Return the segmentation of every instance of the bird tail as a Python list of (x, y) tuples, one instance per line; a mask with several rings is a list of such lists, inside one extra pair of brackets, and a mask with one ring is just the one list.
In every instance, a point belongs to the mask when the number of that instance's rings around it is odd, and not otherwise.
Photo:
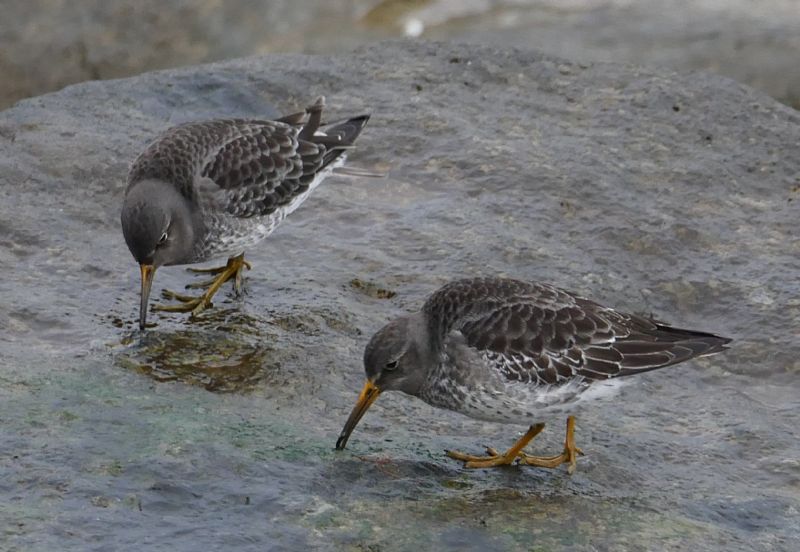
[(370, 118), (369, 114), (360, 115), (341, 122), (327, 124), (323, 122), (322, 115), (325, 105), (325, 98), (321, 95), (305, 111), (285, 116), (279, 121), (301, 127), (298, 136), (299, 140), (325, 146), (327, 150), (323, 157), (322, 168), (329, 165), (344, 155), (353, 145)]
[(718, 353), (729, 348), (726, 345), (730, 343), (733, 339), (709, 333), (672, 327), (661, 324), (657, 324), (657, 328), (664, 337), (668, 336), (676, 342), (684, 346), (691, 348), (694, 353), (692, 357), (706, 356)]
[(328, 149), (323, 158), (323, 166), (328, 166), (347, 154), (349, 150), (355, 149), (354, 143), (357, 137), (358, 137), (370, 118), (370, 114), (364, 114), (330, 126), (325, 128), (325, 132), (326, 136), (315, 136), (314, 141), (325, 145)]
[[(607, 377), (614, 377), (632, 375), (680, 363), (693, 358), (712, 355), (727, 349), (726, 345), (732, 341), (730, 338), (718, 336), (714, 334), (672, 327), (655, 322), (655, 329), (641, 334), (633, 333), (629, 337), (615, 342), (613, 348), (621, 357), (618, 362), (618, 370)], [(594, 352), (587, 349), (587, 356), (597, 356)]]

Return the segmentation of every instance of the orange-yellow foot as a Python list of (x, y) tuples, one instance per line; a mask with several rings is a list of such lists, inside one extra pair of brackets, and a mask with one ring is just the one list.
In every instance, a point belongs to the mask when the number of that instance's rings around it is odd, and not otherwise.
[(531, 426), (525, 434), (510, 448), (504, 453), (500, 454), (494, 449), (490, 447), (486, 448), (488, 456), (475, 456), (456, 451), (445, 451), (448, 457), (465, 462), (465, 468), (488, 468), (509, 465), (519, 457), (523, 448), (537, 435), (544, 429), (545, 425), (542, 422)]
[(555, 468), (565, 463), (568, 464), (567, 470), (569, 474), (573, 474), (576, 468), (577, 456), (584, 454), (582, 450), (575, 445), (574, 438), (575, 420), (574, 416), (568, 416), (565, 443), (563, 452), (559, 455), (547, 457), (531, 456), (521, 452), (518, 455), (520, 459), (520, 463), (532, 466), (547, 468)]
[(211, 280), (188, 285), (187, 288), (207, 288), (205, 292), (199, 296), (182, 295), (168, 290), (162, 291), (162, 296), (168, 299), (177, 300), (181, 304), (165, 305), (154, 305), (151, 310), (167, 312), (191, 312), (192, 317), (197, 316), (205, 310), (213, 305), (212, 298), (224, 283), (232, 279), (234, 280), (234, 289), (237, 295), (241, 295), (242, 273), (245, 268), (250, 269), (251, 265), (245, 260), (243, 254), (229, 258), (225, 267), (205, 269), (189, 269), (195, 272), (200, 272), (216, 274)]
[(234, 279), (233, 287), (237, 296), (240, 296), (242, 291), (242, 275), (245, 268), (249, 271), (252, 267), (251, 264), (244, 259), (244, 253), (237, 256), (229, 258), (225, 266), (206, 268), (187, 268), (188, 271), (199, 274), (214, 274), (218, 276), (207, 280), (186, 285), (186, 289), (199, 289), (212, 288), (216, 285), (216, 289), (229, 280)]

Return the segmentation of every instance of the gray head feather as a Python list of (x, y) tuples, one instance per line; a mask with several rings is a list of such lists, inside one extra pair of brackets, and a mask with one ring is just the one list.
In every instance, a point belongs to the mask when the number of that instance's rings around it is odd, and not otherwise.
[(418, 395), (434, 361), (425, 330), (424, 316), (421, 312), (416, 314), (395, 319), (375, 334), (365, 348), (364, 363), (367, 378), (375, 383), (382, 390), (398, 390), (414, 396)]
[(139, 264), (152, 265), (156, 267), (190, 262), (196, 232), (193, 225), (194, 219), (190, 202), (172, 186), (167, 183), (155, 180), (144, 180), (129, 188), (125, 198), (121, 214), (122, 229), (126, 243), (133, 256)]

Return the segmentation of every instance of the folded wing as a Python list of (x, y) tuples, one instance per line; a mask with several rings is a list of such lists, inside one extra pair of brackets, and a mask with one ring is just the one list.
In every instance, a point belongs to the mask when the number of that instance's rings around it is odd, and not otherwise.
[(671, 327), (648, 318), (616, 311), (549, 285), (511, 281), (508, 285), (494, 287), (492, 292), (487, 294), (485, 289), (474, 295), (483, 299), (455, 315), (449, 331), (459, 331), (468, 344), (499, 365), (504, 376), (513, 381), (525, 381), (542, 384), (563, 384), (577, 377), (598, 380), (629, 375), (672, 365), (693, 358), (719, 352), (730, 340), (716, 335)]

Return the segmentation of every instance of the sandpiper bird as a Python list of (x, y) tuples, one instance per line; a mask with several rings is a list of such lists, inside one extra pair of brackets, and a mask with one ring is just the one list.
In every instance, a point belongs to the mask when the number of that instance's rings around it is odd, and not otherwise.
[(287, 215), (296, 209), (331, 171), (344, 163), (347, 152), (369, 119), (369, 115), (362, 115), (338, 124), (321, 126), (325, 98), (321, 97), (305, 110), (274, 121), (234, 119), (187, 123), (169, 129), (148, 146), (131, 166), (121, 217), (124, 238), (141, 271), (140, 329), (145, 327), (149, 294), (156, 269), (161, 266), (199, 263), (219, 257), (229, 256), (227, 266), (211, 269), (189, 269), (216, 275), (210, 280), (186, 286), (207, 289), (202, 295), (195, 297), (164, 291), (165, 297), (178, 300), (180, 304), (157, 306), (153, 310), (199, 313), (211, 305), (211, 299), (223, 283), (233, 278), (235, 293), (240, 294), (242, 269), (251, 267), (244, 259), (244, 250), (267, 237)]
[(497, 278), (478, 278), (450, 282), (430, 296), (420, 312), (393, 320), (372, 337), (365, 349), (364, 360), (367, 381), (335, 445), (342, 450), (355, 426), (382, 391), (397, 390), (415, 396), (431, 405), (456, 411), (477, 419), (507, 423), (533, 423), (526, 433), (503, 454), (489, 447), (487, 456), (475, 456), (448, 450), (448, 456), (466, 462), (466, 468), (484, 468), (519, 463), (552, 469), (566, 462), (570, 473), (574, 472), (577, 455), (583, 453), (574, 445), (574, 416), (568, 416), (565, 445), (562, 454), (546, 457), (530, 456), (521, 451), (545, 426), (534, 422), (546, 413), (567, 411), (572, 403), (608, 392), (620, 378), (722, 351), (730, 339), (703, 332), (674, 328), (648, 318), (619, 312), (550, 285)]

